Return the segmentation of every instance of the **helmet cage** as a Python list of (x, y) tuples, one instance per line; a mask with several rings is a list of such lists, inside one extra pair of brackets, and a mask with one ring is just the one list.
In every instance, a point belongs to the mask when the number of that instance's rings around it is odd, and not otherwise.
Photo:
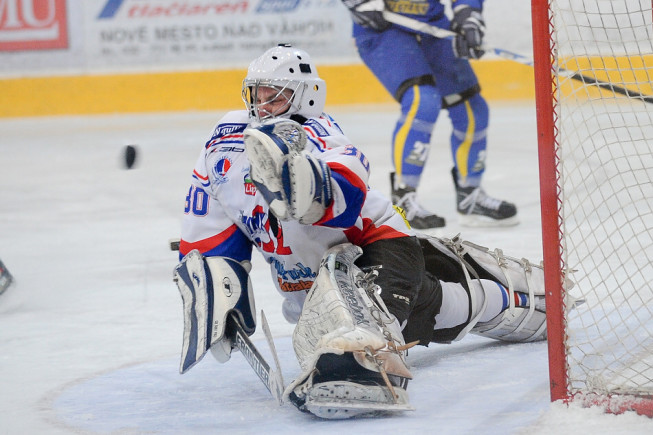
[[(307, 118), (320, 116), (324, 108), (326, 97), (326, 84), (318, 75), (315, 66), (306, 52), (291, 47), (285, 43), (268, 50), (262, 55), (250, 63), (247, 74), (242, 87), (242, 97), (251, 118), (258, 120), (280, 116), (284, 118), (297, 114)], [(264, 104), (258, 101), (260, 87), (271, 87), (280, 91), (289, 103), (283, 110), (271, 109), (279, 113), (274, 114), (261, 112), (257, 110)], [(283, 97), (277, 91), (277, 98)]]
[[(277, 80), (271, 79), (253, 79), (247, 78), (243, 81), (242, 92), (242, 99), (246, 106), (251, 118), (255, 119), (259, 122), (263, 120), (281, 116), (288, 117), (299, 112), (302, 108), (301, 106), (302, 96), (307, 85), (302, 81)], [(258, 101), (259, 89), (263, 87), (277, 90), (277, 92), (264, 101)], [(273, 112), (270, 112), (262, 107), (280, 99), (285, 99), (286, 103)]]

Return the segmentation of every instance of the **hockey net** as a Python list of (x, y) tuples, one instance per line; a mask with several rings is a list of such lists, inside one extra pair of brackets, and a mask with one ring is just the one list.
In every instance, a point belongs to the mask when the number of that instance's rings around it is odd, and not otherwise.
[[(609, 412), (632, 410), (651, 416), (653, 411), (653, 88), (653, 0), (532, 0), (532, 6), (541, 190), (544, 260), (546, 278), (551, 390), (551, 400), (580, 401), (585, 404), (600, 404)], [(576, 298), (585, 301), (574, 307)]]

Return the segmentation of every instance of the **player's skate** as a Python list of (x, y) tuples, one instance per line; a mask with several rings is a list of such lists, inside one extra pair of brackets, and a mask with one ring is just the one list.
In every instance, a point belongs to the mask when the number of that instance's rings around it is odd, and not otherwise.
[(360, 248), (350, 244), (343, 244), (330, 249), (323, 259), (319, 274), (305, 301), (301, 316), (293, 335), (293, 345), (303, 373), (286, 388), (284, 396), (301, 410), (326, 419), (340, 419), (381, 412), (390, 412), (412, 410), (405, 389), (408, 381), (412, 376), (404, 361), (405, 346), (398, 322), (387, 310), (377, 293), (378, 287), (373, 282), (375, 271), (364, 274), (353, 262), (361, 253)]
[(403, 209), (407, 219), (411, 226), (416, 229), (421, 229), (440, 228), (445, 226), (445, 219), (423, 208), (417, 201), (416, 190), (408, 186), (402, 187), (397, 186), (395, 182), (395, 173), (390, 173), (391, 187), (391, 197), (393, 204)]
[(457, 171), (454, 167), (452, 174), (456, 190), (457, 210), (459, 214), (459, 221), (462, 226), (475, 227), (500, 227), (513, 226), (519, 223), (516, 206), (512, 203), (488, 196), (481, 187), (475, 187), (471, 186), (467, 187), (460, 186), (458, 180)]

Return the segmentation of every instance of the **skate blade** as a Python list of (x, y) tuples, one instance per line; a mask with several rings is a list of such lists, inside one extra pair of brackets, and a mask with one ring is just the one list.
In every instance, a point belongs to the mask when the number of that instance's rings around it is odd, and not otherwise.
[(305, 409), (318, 417), (328, 419), (345, 419), (364, 415), (371, 416), (377, 414), (410, 411), (415, 410), (408, 402), (408, 395), (402, 388), (394, 387), (397, 397), (394, 401), (387, 387), (375, 386), (364, 386), (347, 382), (339, 381), (316, 384), (311, 390), (304, 405)]

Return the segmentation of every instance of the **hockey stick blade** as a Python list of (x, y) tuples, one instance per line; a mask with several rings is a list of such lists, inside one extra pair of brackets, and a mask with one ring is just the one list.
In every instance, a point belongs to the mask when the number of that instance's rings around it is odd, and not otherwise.
[(179, 251), (180, 241), (180, 239), (179, 238), (169, 239), (169, 246), (171, 251)]
[[(602, 89), (631, 98), (640, 99), (646, 103), (653, 104), (653, 96), (641, 93), (612, 83), (599, 80), (595, 78), (562, 68), (557, 69), (561, 75), (565, 76), (588, 85), (594, 85)], [(418, 20), (388, 11), (384, 11), (383, 16), (387, 21), (400, 26), (441, 39), (451, 38), (457, 34), (452, 31), (427, 24)], [(534, 66), (533, 58), (503, 49), (483, 46), (482, 48), (485, 52), (490, 53), (502, 58), (510, 60), (529, 66)]]
[(261, 321), (263, 330), (265, 335), (275, 363), (276, 369), (276, 373), (278, 373), (281, 390), (283, 392), (285, 388), (285, 385), (280, 364), (278, 356), (270, 328), (263, 310), (261, 310)]
[(280, 405), (283, 403), (282, 397), (283, 395), (283, 381), (279, 373), (271, 369), (270, 366), (246, 334), (236, 314), (231, 312), (230, 319), (229, 332), (233, 345), (239, 349), (249, 364), (272, 395), (276, 398)]

